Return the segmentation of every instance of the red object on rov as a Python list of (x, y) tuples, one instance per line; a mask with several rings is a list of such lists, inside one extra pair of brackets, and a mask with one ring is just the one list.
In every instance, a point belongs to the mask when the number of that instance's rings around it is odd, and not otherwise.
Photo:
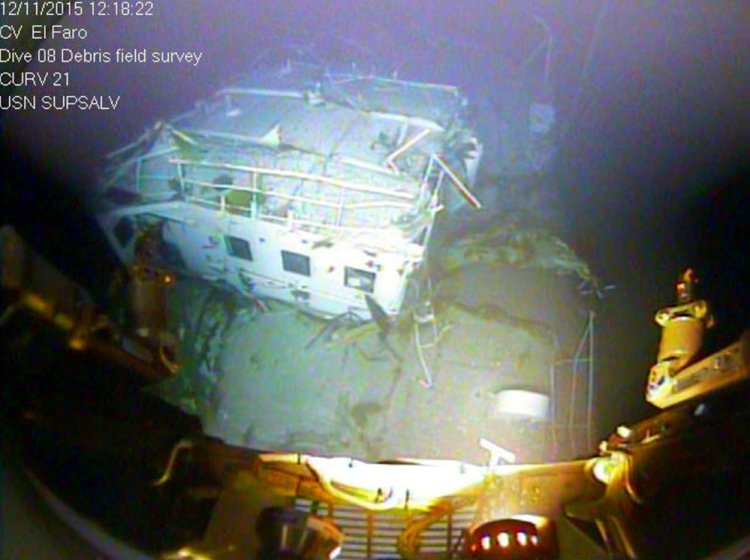
[(554, 527), (548, 519), (539, 518), (541, 524), (531, 520), (513, 518), (488, 521), (472, 528), (467, 539), (467, 551), (469, 556), (478, 560), (554, 560), (558, 558), (556, 537)]

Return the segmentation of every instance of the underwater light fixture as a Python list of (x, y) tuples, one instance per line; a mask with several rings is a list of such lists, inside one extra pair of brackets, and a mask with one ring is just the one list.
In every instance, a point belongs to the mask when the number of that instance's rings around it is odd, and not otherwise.
[(508, 518), (493, 519), (476, 525), (469, 529), (466, 544), (467, 555), (478, 560), (524, 559), (551, 560), (558, 558), (558, 549), (555, 525), (549, 518), (533, 515), (518, 515)]
[(519, 545), (523, 547), (527, 545), (529, 540), (527, 533), (523, 531), (519, 531), (516, 535), (516, 539)]
[(508, 532), (502, 531), (504, 532), (499, 533), (497, 537), (497, 541), (500, 547), (502, 548), (506, 548), (510, 546), (511, 540), (510, 535)]

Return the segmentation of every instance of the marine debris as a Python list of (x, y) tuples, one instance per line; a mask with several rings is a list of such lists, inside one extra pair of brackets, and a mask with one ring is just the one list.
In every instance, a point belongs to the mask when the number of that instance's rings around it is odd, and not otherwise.
[[(410, 280), (423, 266), (436, 215), (445, 207), (482, 206), (471, 190), (482, 155), (482, 146), (467, 118), (467, 101), (456, 86), (408, 81), (288, 61), (281, 67), (264, 68), (217, 91), (213, 98), (197, 104), (197, 108), (155, 125), (134, 142), (110, 155), (95, 199), (100, 224), (119, 257), (126, 263), (134, 258), (134, 240), (142, 230), (153, 230), (159, 242), (155, 258), (186, 274), (196, 276), (253, 297), (270, 298), (292, 304), (302, 311), (330, 318), (349, 312), (368, 320), (375, 308), (390, 318), (400, 313)], [(366, 302), (369, 296), (378, 308)]]
[[(497, 420), (491, 414), (497, 391), (522, 386), (543, 392), (551, 391), (550, 373), (559, 350), (555, 330), (544, 323), (548, 318), (494, 300), (494, 307), (447, 298), (440, 285), (453, 272), (464, 271), (467, 287), (479, 261), (574, 275), (587, 282), (595, 281), (586, 264), (564, 242), (534, 223), (505, 218), (451, 237), (463, 208), (477, 221), (492, 214), (492, 192), (475, 190), (484, 147), (471, 123), (470, 108), (458, 87), (378, 76), (371, 72), (343, 71), (297, 62), (262, 68), (226, 86), (188, 112), (158, 123), (134, 142), (109, 156), (96, 199), (99, 221), (118, 255), (127, 264), (144, 232), (149, 232), (153, 259), (176, 272), (180, 286), (173, 303), (182, 335), (180, 349), (185, 367), (179, 378), (157, 388), (165, 398), (200, 417), (206, 433), (232, 444), (263, 450), (279, 449), (375, 459), (403, 456), (475, 457), (479, 437), (499, 437)], [(523, 166), (509, 175), (520, 183)]]
[(498, 215), (496, 220), (480, 230), (465, 233), (460, 237), (448, 239), (435, 254), (440, 269), (445, 273), (451, 273), (463, 267), (479, 263), (491, 265), (508, 265), (519, 268), (549, 271), (559, 275), (573, 275), (580, 280), (582, 289), (588, 287), (598, 293), (602, 290), (599, 280), (591, 271), (588, 264), (566, 243), (546, 227), (531, 222), (526, 214), (510, 213)]

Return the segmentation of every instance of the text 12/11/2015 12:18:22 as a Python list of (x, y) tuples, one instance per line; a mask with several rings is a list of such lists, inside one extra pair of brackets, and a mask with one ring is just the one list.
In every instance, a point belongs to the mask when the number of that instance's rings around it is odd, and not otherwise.
[(151, 0), (101, 0), (91, 1), (75, 0), (71, 1), (29, 0), (0, 0), (0, 17), (57, 17), (90, 16), (106, 17), (111, 16), (127, 16), (146, 17), (155, 15), (155, 3)]

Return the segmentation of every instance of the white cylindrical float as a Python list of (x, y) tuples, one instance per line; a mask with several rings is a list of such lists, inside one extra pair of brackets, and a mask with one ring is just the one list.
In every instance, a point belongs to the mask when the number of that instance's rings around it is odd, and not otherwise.
[(524, 419), (532, 421), (545, 422), (548, 420), (549, 412), (549, 397), (544, 394), (536, 392), (524, 390), (504, 390), (496, 393), (492, 414), (492, 418), (519, 419)]

